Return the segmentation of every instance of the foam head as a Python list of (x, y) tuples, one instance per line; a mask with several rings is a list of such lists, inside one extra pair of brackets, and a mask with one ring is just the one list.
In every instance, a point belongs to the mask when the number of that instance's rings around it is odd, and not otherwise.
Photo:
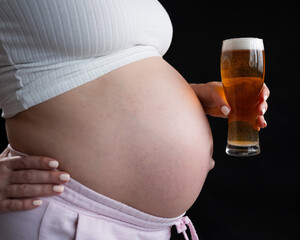
[(264, 50), (263, 40), (258, 38), (231, 38), (233, 39), (228, 39), (223, 41), (222, 51), (231, 50), (244, 50), (251, 49)]

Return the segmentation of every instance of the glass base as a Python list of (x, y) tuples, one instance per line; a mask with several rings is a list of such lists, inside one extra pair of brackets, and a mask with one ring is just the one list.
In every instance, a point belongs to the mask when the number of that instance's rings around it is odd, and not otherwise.
[(227, 144), (226, 151), (227, 154), (231, 156), (245, 157), (250, 156), (254, 156), (260, 154), (260, 147), (259, 145), (247, 146), (236, 146), (229, 144)]

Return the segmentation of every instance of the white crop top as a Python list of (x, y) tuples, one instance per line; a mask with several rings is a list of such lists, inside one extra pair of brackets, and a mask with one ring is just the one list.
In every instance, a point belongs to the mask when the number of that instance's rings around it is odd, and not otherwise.
[(157, 0), (0, 0), (0, 106), (3, 118), (10, 118), (22, 111), (95, 79), (115, 69), (138, 60), (152, 56), (161, 56), (166, 52), (170, 45), (172, 37), (172, 26), (168, 14)]

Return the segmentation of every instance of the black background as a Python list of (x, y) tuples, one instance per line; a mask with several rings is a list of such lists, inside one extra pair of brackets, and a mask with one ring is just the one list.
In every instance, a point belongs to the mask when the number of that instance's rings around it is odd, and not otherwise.
[[(198, 1), (187, 0), (183, 1), (175, 1), (160, 0), (169, 14), (173, 24), (173, 43), (164, 58), (182, 74), (188, 82), (200, 83), (212, 81), (220, 81), (220, 56), (222, 40), (234, 37), (258, 37), (264, 40), (266, 56), (266, 70), (265, 81), (271, 92), (268, 102), (269, 108), (265, 116), (269, 126), (260, 132), (260, 139), (262, 152), (259, 156), (247, 158), (228, 157), (225, 153), (227, 130), (227, 120), (209, 117), (214, 139), (214, 159), (217, 165), (209, 174), (203, 189), (197, 201), (187, 213), (192, 220), (201, 239), (206, 240), (253, 240), (300, 239), (300, 217), (298, 209), (300, 208), (299, 141), (299, 110), (298, 81), (299, 65), (300, 18), (296, 6), (280, 4), (260, 4), (249, 1), (236, 5), (214, 1), (210, 4), (203, 4)], [(174, 235), (173, 239), (180, 239)]]
[[(260, 139), (262, 152), (259, 156), (248, 158), (241, 158), (229, 157), (225, 153), (227, 130), (227, 120), (209, 117), (214, 139), (214, 158), (217, 165), (209, 174), (199, 198), (187, 214), (192, 220), (201, 239), (206, 240), (253, 240), (300, 239), (300, 217), (298, 209), (300, 204), (300, 196), (299, 157), (300, 147), (298, 138), (299, 134), (299, 99), (298, 93), (299, 53), (300, 34), (298, 25), (300, 21), (297, 5), (269, 4), (261, 4), (249, 2), (232, 5), (227, 2), (204, 4), (198, 1), (186, 0), (159, 0), (170, 15), (174, 29), (172, 45), (164, 58), (172, 65), (191, 83), (200, 83), (212, 81), (220, 81), (220, 55), (222, 40), (234, 37), (258, 37), (264, 40), (266, 56), (266, 74), (265, 81), (271, 92), (268, 102), (269, 108), (265, 116), (269, 126), (260, 132)], [(1, 120), (1, 149), (5, 149), (6, 143), (3, 118)], [(175, 235), (172, 239), (182, 239)]]

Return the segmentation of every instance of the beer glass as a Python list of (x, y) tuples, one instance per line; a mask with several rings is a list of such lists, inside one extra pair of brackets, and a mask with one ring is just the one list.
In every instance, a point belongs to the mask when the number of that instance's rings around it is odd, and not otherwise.
[(231, 38), (223, 41), (221, 57), (221, 73), (222, 81), (226, 98), (231, 108), (231, 111), (228, 117), (228, 132), (226, 152), (228, 155), (235, 156), (252, 156), (260, 153), (260, 149), (258, 131), (256, 124), (257, 114), (257, 108), (260, 100), (259, 96), (264, 82), (265, 66), (265, 55), (263, 41), (262, 39), (254, 38)]

